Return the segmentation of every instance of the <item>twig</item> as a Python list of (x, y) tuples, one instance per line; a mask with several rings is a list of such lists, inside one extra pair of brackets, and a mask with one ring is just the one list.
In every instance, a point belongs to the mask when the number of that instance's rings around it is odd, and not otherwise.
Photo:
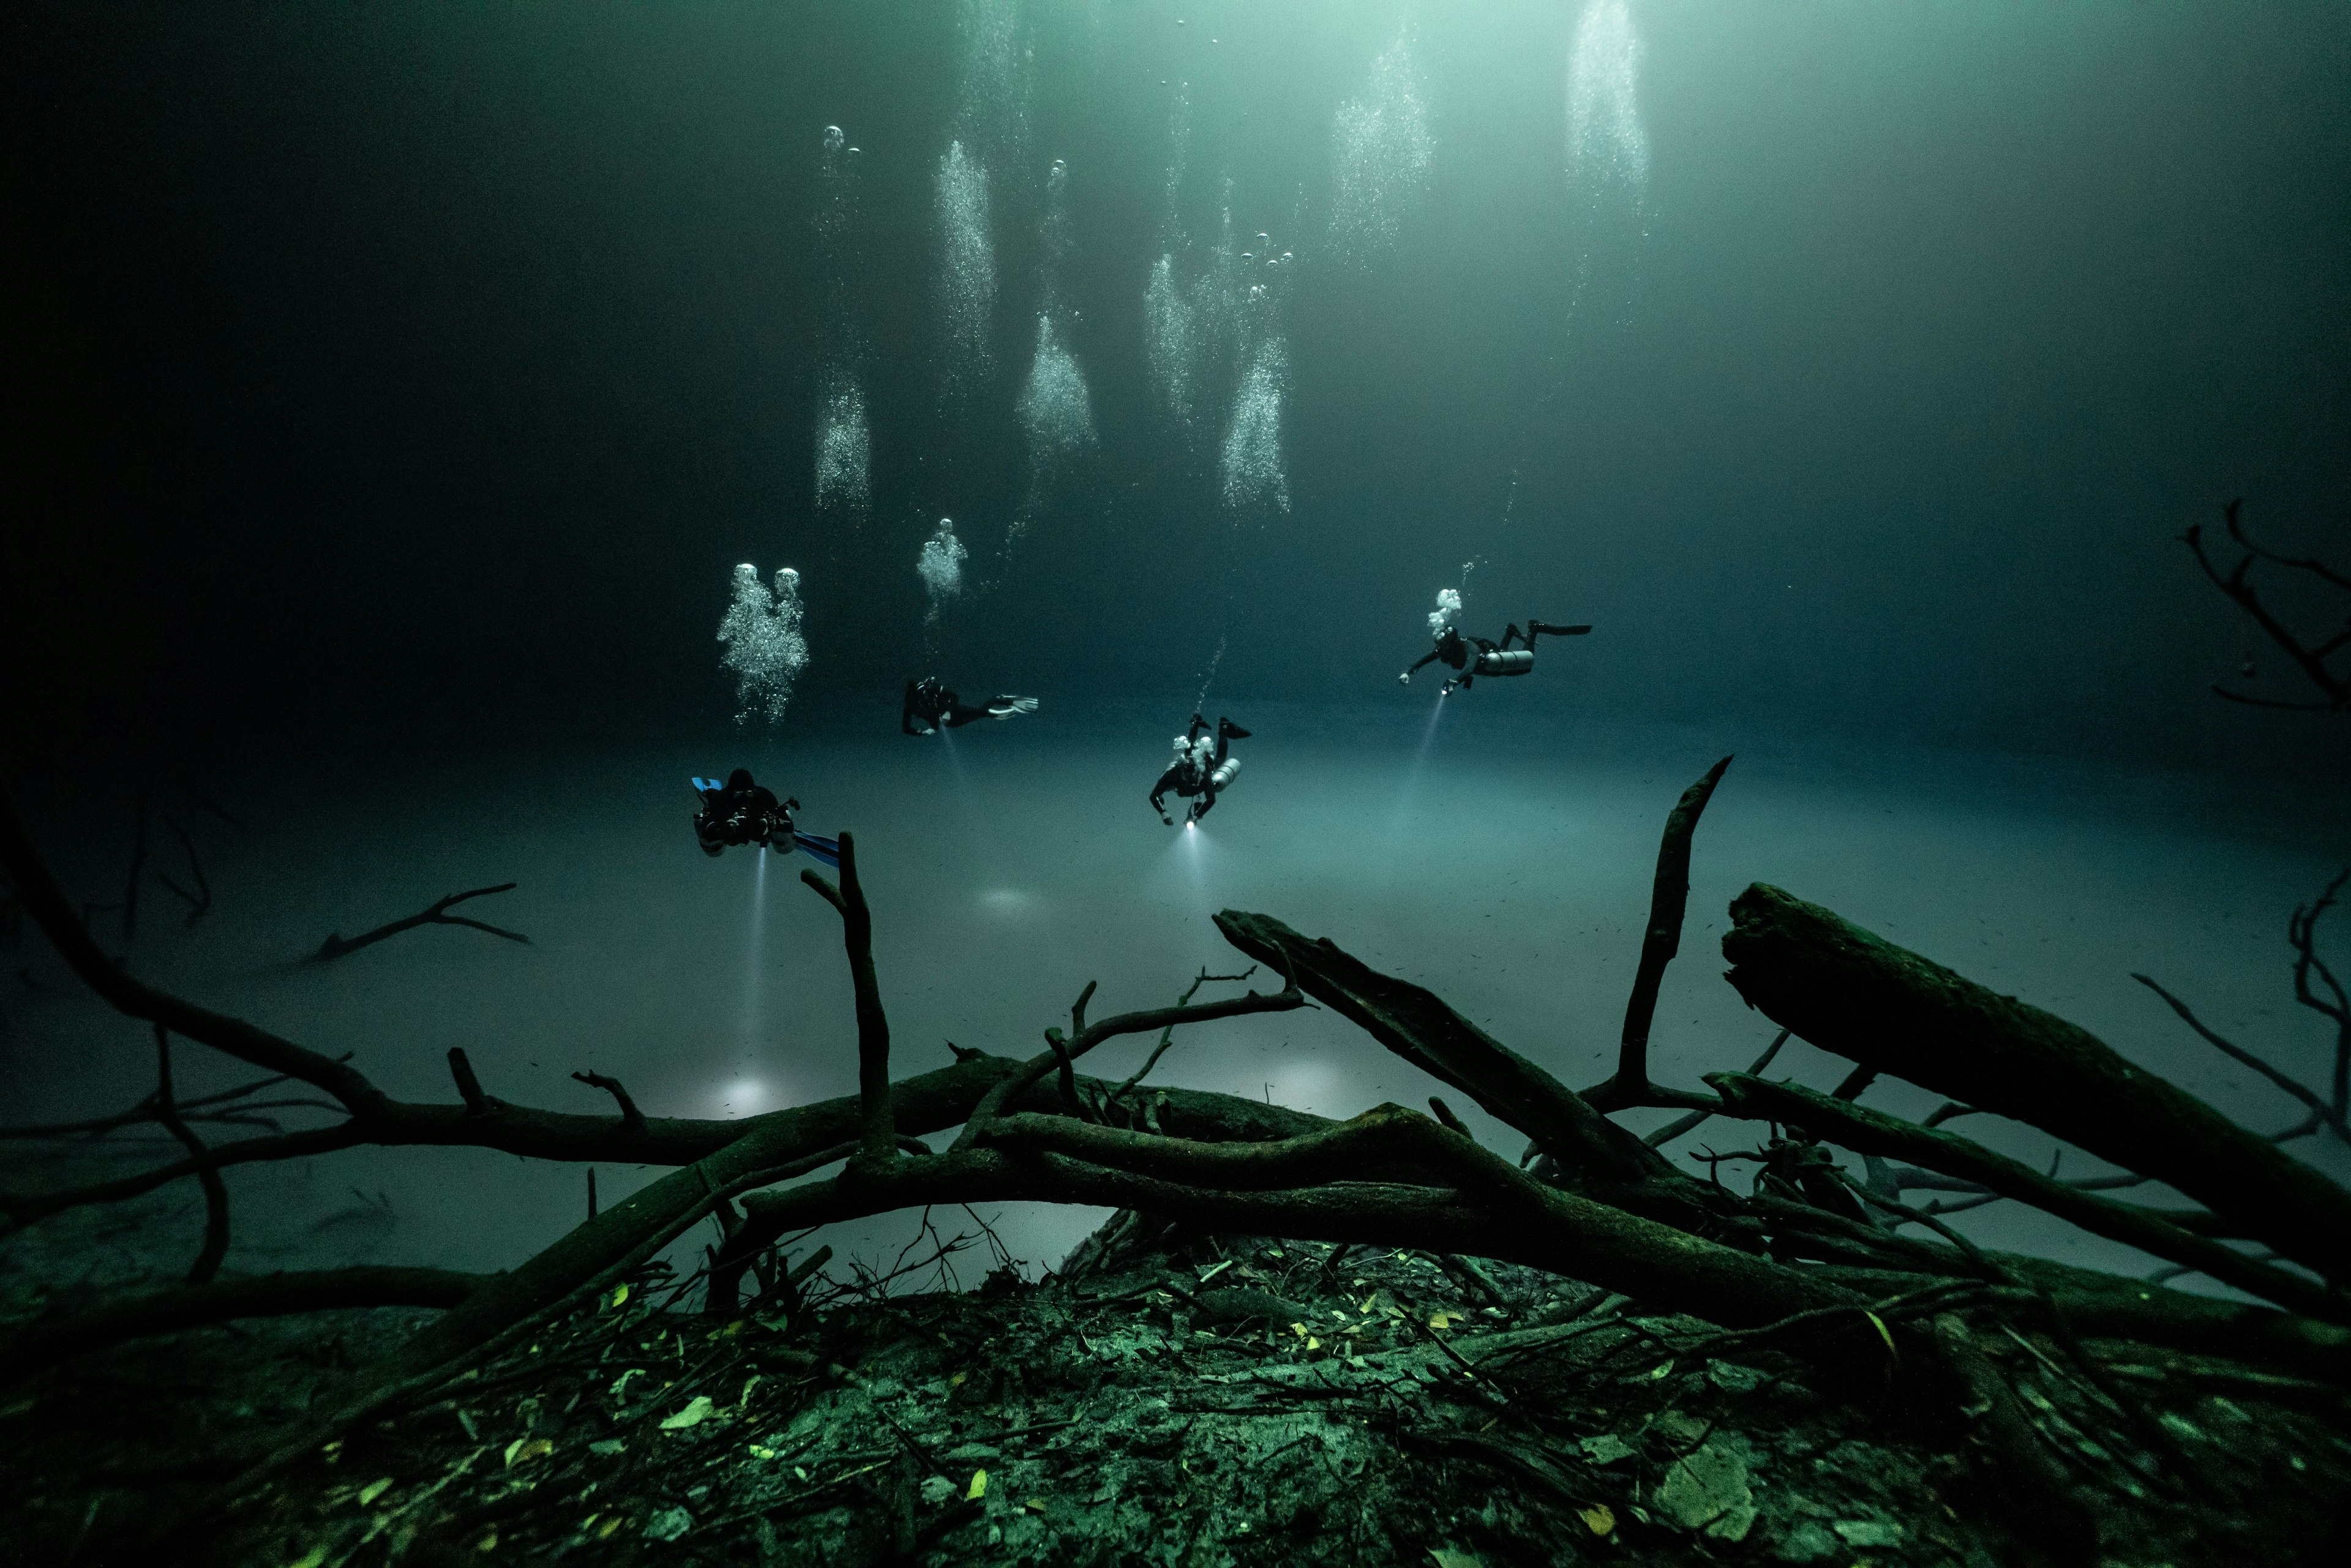
[(2186, 1004), (2148, 976), (2136, 972), (2130, 977), (2159, 996), (2183, 1021), (2209, 1043), (2240, 1063), (2252, 1069), (2284, 1092), (2305, 1104), (2314, 1117), (2346, 1143), (2351, 1143), (2351, 1131), (2341, 1110), (2326, 1103), (2318, 1094), (2245, 1049), (2231, 1042), (2204, 1024)]
[[(1159, 1040), (1136, 1072), (1120, 1083), (1103, 1101), (1105, 1110), (1120, 1102), (1146, 1077), (1174, 1041), (1176, 1024), (1171, 1020), (1163, 1030)], [(1238, 975), (1209, 975), (1204, 966), (1177, 1000), (1176, 1006), (1180, 1009), (1187, 1004), (1202, 985), (1211, 982), (1245, 982), (1256, 973), (1259, 966), (1253, 964)]]
[(2201, 538), (2201, 525), (2190, 526), (2181, 537), (2207, 577), (2266, 633), (2323, 695), (2324, 701), (2298, 703), (2262, 697), (2231, 691), (2216, 684), (2210, 689), (2224, 698), (2249, 706), (2304, 711), (2340, 711), (2351, 707), (2351, 677), (2335, 674), (2326, 660), (2351, 641), (2351, 628), (2321, 644), (2306, 645), (2269, 611), (2248, 578), (2251, 567), (2257, 559), (2313, 575), (2340, 590), (2351, 593), (2351, 580), (2315, 559), (2283, 557), (2259, 545), (2245, 532), (2240, 518), (2241, 500), (2231, 499), (2224, 508), (2227, 532), (2245, 552), (2232, 570), (2224, 576), (2206, 553)]
[[(1659, 1148), (1691, 1131), (1716, 1114), (1716, 1110), (1691, 1111), (1646, 1135), (1643, 1141), (1651, 1148)], [(1750, 1075), (1759, 1074), (1767, 1068), (1791, 1037), (1791, 1031), (1784, 1028), (1780, 1030), (1767, 1048), (1746, 1071)]]
[(168, 876), (159, 873), (158, 879), (171, 891), (190, 905), (187, 925), (193, 926), (209, 911), (213, 897), (200, 858), (191, 837), (176, 818), (168, 813), (162, 813), (162, 820), (179, 840), (186, 855), (196, 889), (193, 894), (180, 886)]
[(511, 890), (519, 884), (512, 882), (446, 895), (419, 914), (392, 922), (349, 940), (331, 933), (313, 956), (315, 962), (329, 961), (408, 930), (430, 924), (465, 925), (515, 942), (528, 944), (528, 936), (468, 917), (451, 915), (445, 912), (454, 906), (477, 897), (495, 894)]
[[(197, 1174), (206, 1203), (205, 1240), (186, 1279), (191, 1287), (211, 1283), (225, 1254), (229, 1240), (229, 1218), (226, 1187), (216, 1165), (203, 1163)], [(208, 1150), (181, 1118), (174, 1102), (169, 1030), (159, 1022), (153, 1029), (157, 1047), (159, 1084), (154, 1103), (156, 1119), (186, 1148), (192, 1159), (205, 1162)]]
[(575, 1081), (610, 1093), (616, 1101), (624, 1127), (640, 1130), (645, 1127), (645, 1118), (619, 1080), (593, 1071), (575, 1071), (570, 1075)]

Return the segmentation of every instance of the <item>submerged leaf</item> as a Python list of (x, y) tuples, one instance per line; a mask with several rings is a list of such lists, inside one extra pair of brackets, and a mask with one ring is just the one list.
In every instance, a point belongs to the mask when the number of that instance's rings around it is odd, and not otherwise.
[(966, 1494), (966, 1500), (976, 1500), (984, 1497), (987, 1490), (987, 1473), (984, 1469), (974, 1472)]
[(661, 1429), (673, 1431), (694, 1427), (711, 1416), (715, 1408), (714, 1402), (706, 1396), (696, 1396), (684, 1408), (660, 1422)]
[(1613, 1511), (1604, 1504), (1596, 1504), (1580, 1511), (1579, 1516), (1593, 1535), (1604, 1537), (1614, 1531), (1616, 1521)]
[(362, 1488), (355, 1500), (360, 1507), (370, 1506), (393, 1484), (392, 1478), (380, 1478)]

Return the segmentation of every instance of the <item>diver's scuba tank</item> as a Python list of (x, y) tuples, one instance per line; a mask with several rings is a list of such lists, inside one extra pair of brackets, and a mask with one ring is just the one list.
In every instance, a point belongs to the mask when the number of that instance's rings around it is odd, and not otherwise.
[(1220, 792), (1228, 787), (1240, 771), (1241, 758), (1237, 755), (1228, 755), (1226, 760), (1208, 775), (1207, 785), (1211, 789)]
[(1530, 673), (1533, 665), (1534, 654), (1531, 648), (1507, 651), (1485, 651), (1478, 655), (1471, 673), (1477, 675), (1496, 677), (1522, 675)]

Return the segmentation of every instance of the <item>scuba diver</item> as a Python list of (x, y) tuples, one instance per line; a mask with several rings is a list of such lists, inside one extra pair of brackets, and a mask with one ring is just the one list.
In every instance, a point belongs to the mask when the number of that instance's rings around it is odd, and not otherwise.
[(778, 801), (773, 792), (756, 783), (748, 770), (737, 768), (724, 781), (695, 777), (692, 781), (701, 805), (693, 824), (704, 853), (716, 858), (727, 847), (756, 844), (786, 854), (798, 847), (826, 864), (839, 866), (839, 841), (797, 831), (790, 813), (800, 806), (796, 798)]
[(1247, 737), (1252, 733), (1220, 716), (1217, 724), (1213, 747), (1204, 731), (1208, 727), (1204, 717), (1196, 712), (1185, 735), (1174, 737), (1175, 758), (1152, 789), (1148, 802), (1168, 826), (1176, 825), (1163, 805), (1164, 797), (1170, 792), (1195, 800), (1186, 815), (1186, 822), (1196, 822), (1212, 809), (1219, 794), (1229, 786), (1239, 771), (1240, 760), (1228, 755), (1229, 741)]
[[(1458, 686), (1467, 689), (1477, 676), (1503, 677), (1530, 674), (1534, 663), (1533, 643), (1538, 635), (1570, 636), (1589, 634), (1591, 625), (1555, 625), (1531, 619), (1523, 634), (1515, 623), (1509, 625), (1499, 643), (1482, 638), (1464, 635), (1448, 622), (1437, 631), (1434, 648), (1398, 676), (1401, 684), (1409, 685), (1414, 673), (1429, 663), (1440, 660), (1458, 673), (1443, 684), (1440, 695), (1447, 695)], [(1522, 641), (1524, 645), (1513, 651), (1512, 642)]]
[(935, 726), (956, 728), (982, 718), (1004, 719), (1035, 712), (1040, 705), (1038, 698), (998, 695), (984, 708), (962, 705), (956, 693), (934, 675), (907, 682), (902, 706), (902, 734), (922, 737), (935, 733)]

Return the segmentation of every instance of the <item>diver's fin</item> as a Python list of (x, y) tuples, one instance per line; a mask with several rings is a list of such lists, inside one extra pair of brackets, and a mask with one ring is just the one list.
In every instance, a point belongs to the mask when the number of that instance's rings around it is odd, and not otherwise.
[(821, 837), (795, 831), (792, 835), (795, 844), (809, 855), (835, 869), (840, 867), (840, 845), (837, 840)]
[(1038, 698), (999, 695), (992, 699), (988, 708), (989, 716), (999, 720), (1006, 718), (1034, 713), (1040, 706)]
[(1227, 738), (1248, 738), (1252, 732), (1237, 725), (1232, 724), (1230, 720), (1220, 716), (1218, 726), (1220, 735)]

